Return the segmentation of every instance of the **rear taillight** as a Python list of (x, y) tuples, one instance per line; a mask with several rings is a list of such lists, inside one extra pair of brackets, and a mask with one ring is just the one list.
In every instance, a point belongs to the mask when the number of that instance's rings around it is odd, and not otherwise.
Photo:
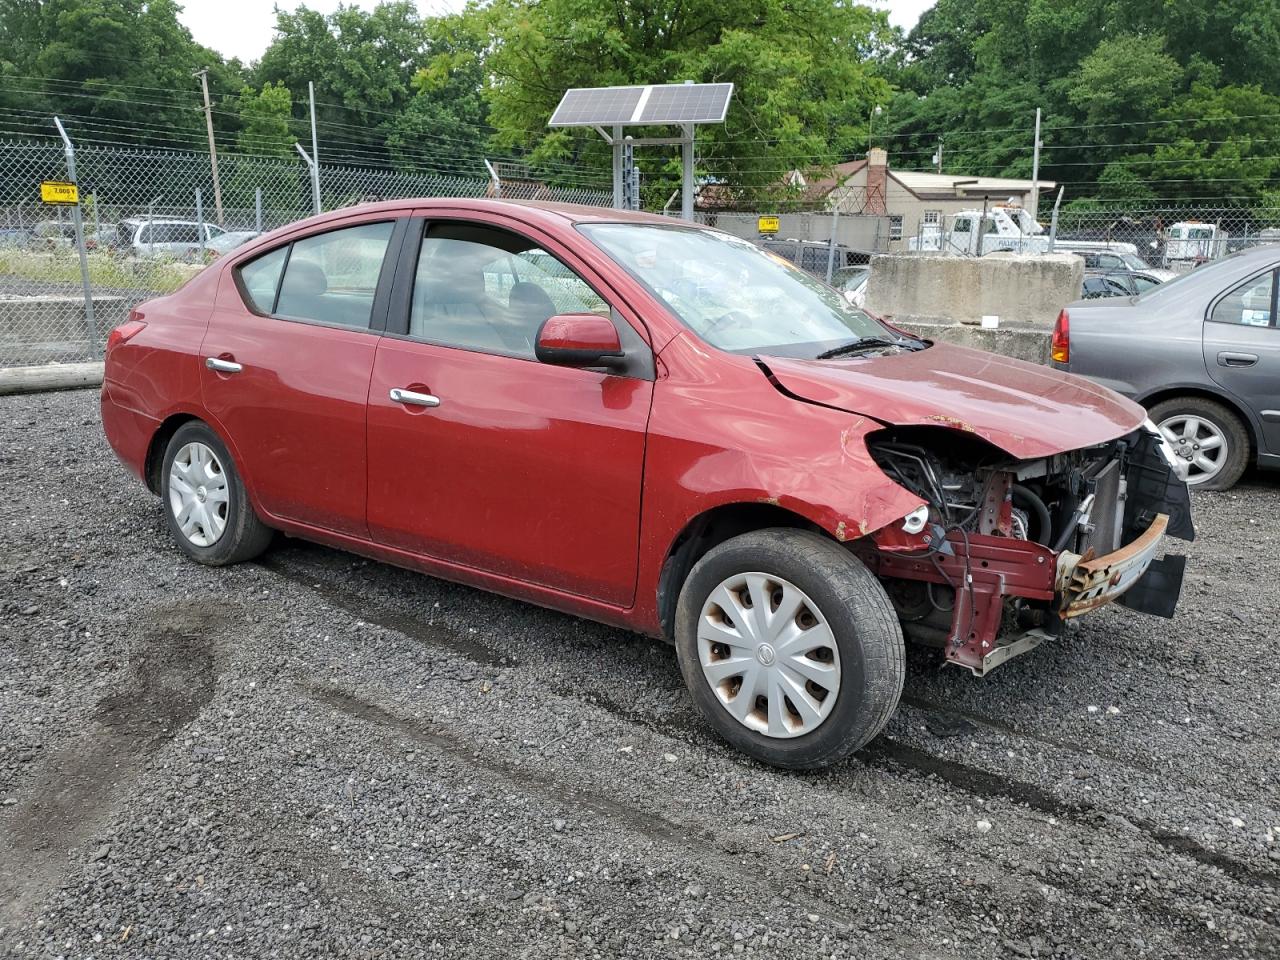
[(1058, 316), (1053, 331), (1051, 341), (1051, 357), (1054, 362), (1068, 363), (1070, 359), (1069, 314), (1066, 309), (1063, 309)]
[(141, 320), (143, 315), (137, 311), (131, 311), (128, 320), (114, 328), (109, 333), (105, 349), (108, 354), (116, 347), (128, 341), (142, 331), (147, 324)]

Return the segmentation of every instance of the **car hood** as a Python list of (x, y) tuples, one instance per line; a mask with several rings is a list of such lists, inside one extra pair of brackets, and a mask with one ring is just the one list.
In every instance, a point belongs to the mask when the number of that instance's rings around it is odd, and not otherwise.
[(1033, 459), (1103, 443), (1131, 432), (1143, 423), (1147, 412), (1137, 404), (1088, 380), (1045, 367), (973, 349), (938, 343), (925, 350), (877, 356), (824, 360), (802, 360), (768, 357), (760, 358), (784, 390), (800, 399), (871, 417), (888, 425), (944, 426), (971, 432), (1019, 459)]

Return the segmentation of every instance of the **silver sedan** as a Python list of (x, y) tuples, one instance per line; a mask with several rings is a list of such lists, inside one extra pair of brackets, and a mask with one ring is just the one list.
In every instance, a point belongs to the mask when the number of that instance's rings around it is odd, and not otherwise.
[(1217, 491), (1234, 485), (1252, 460), (1265, 467), (1280, 468), (1280, 328), (1277, 324), (1277, 295), (1280, 290), (1280, 245), (1265, 245), (1230, 255), (1135, 296), (1074, 302), (1063, 309), (1054, 332), (1053, 366), (1091, 378), (1145, 405), (1178, 456), (1187, 462), (1188, 482)]

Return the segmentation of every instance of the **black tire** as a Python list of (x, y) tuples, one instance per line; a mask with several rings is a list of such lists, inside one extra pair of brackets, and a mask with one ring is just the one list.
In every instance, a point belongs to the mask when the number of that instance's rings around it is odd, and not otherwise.
[(1249, 463), (1251, 449), (1250, 436), (1246, 426), (1236, 414), (1221, 403), (1198, 396), (1168, 398), (1150, 409), (1150, 420), (1158, 425), (1173, 417), (1190, 415), (1209, 421), (1221, 432), (1226, 441), (1227, 450), (1224, 461), (1218, 472), (1208, 480), (1190, 484), (1194, 489), (1216, 491), (1226, 490), (1235, 485), (1243, 474)]
[[(167, 523), (177, 545), (191, 558), (205, 565), (218, 566), (251, 560), (264, 552), (271, 543), (273, 531), (260, 520), (248, 498), (244, 485), (225, 445), (207, 425), (199, 421), (189, 421), (177, 430), (166, 447), (160, 474), (160, 494)], [(218, 538), (207, 545), (195, 544), (182, 530), (172, 505), (170, 479), (174, 461), (185, 446), (194, 442), (202, 443), (213, 451), (226, 482), (225, 526)]]
[[(694, 565), (682, 588), (676, 613), (675, 640), (681, 671), (692, 698), (714, 729), (734, 747), (765, 764), (788, 769), (815, 769), (837, 762), (869, 742), (881, 731), (896, 708), (904, 681), (905, 656), (902, 632), (892, 604), (878, 580), (846, 548), (814, 532), (775, 527), (747, 533), (715, 546)], [(772, 737), (748, 728), (727, 710), (704, 676), (699, 657), (697, 635), (704, 602), (719, 585), (732, 576), (749, 572), (765, 573), (791, 582), (816, 604), (834, 636), (840, 659), (840, 676), (835, 704), (814, 730), (790, 738)]]

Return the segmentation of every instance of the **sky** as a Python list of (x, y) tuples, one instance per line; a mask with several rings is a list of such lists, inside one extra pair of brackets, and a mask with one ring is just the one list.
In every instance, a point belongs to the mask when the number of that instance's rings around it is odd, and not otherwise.
[[(180, 19), (191, 31), (196, 41), (217, 51), (227, 58), (238, 57), (245, 63), (258, 59), (270, 43), (275, 22), (274, 5), (270, 0), (186, 0)], [(933, 5), (934, 0), (873, 0), (875, 5), (888, 10), (893, 23), (906, 29), (914, 25), (923, 11)], [(418, 0), (418, 7), (425, 14), (459, 10), (464, 4), (464, 0)], [(326, 13), (333, 12), (340, 0), (306, 0), (307, 7)], [(377, 0), (347, 0), (362, 8), (369, 9), (376, 5)], [(279, 6), (290, 10), (298, 4), (292, 0), (278, 0)]]

